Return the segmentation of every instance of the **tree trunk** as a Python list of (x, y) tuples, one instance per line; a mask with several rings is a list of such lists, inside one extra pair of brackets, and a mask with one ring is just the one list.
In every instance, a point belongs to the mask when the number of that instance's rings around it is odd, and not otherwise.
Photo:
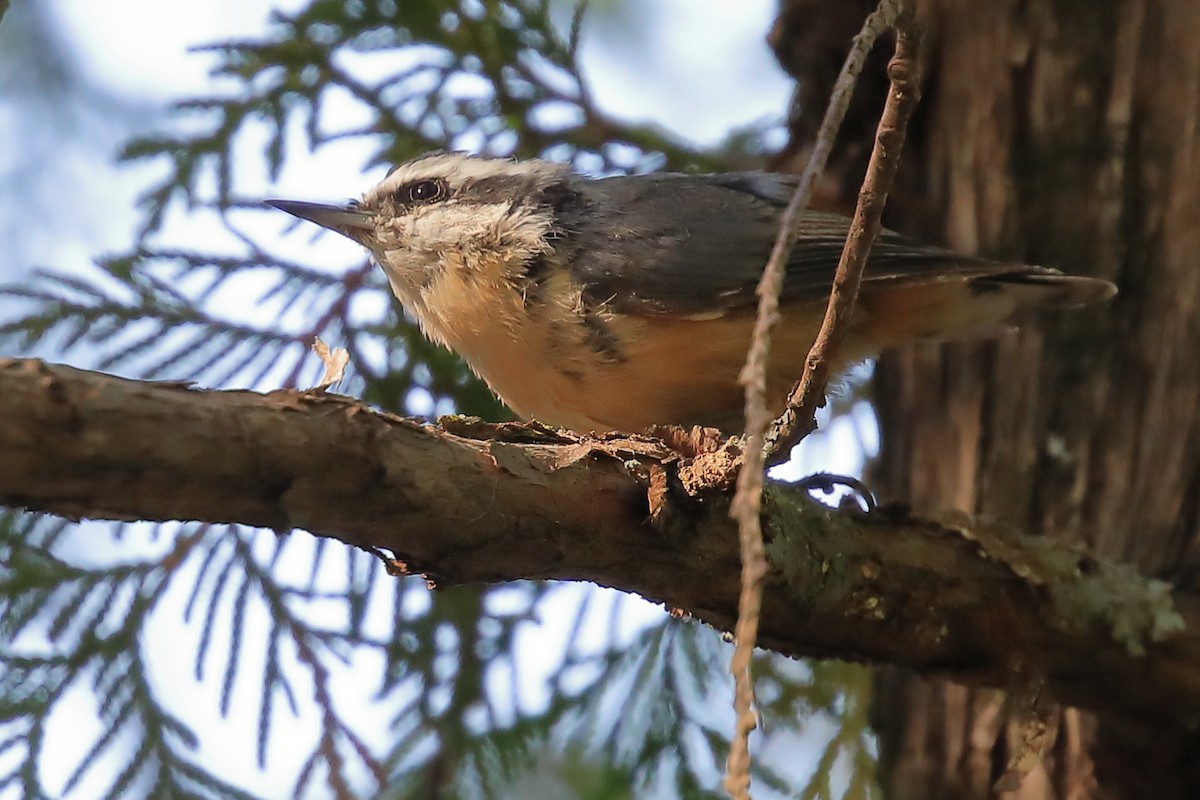
[[(881, 358), (875, 380), (883, 444), (871, 481), (878, 494), (911, 502), (917, 509), (954, 508), (1010, 521), (1022, 529), (1073, 542), (1184, 585), (1200, 564), (1200, 4), (1194, 0), (994, 0), (923, 0), (918, 7), (927, 27), (924, 98), (887, 220), (895, 228), (938, 238), (957, 249), (1117, 280), (1122, 295), (1108, 307), (1027, 323), (1020, 332), (987, 341), (914, 346)], [(875, 717), (881, 740), (881, 782), (890, 800), (962, 800), (999, 796), (992, 784), (1004, 772), (1018, 734), (1000, 694), (884, 670), (877, 680)], [(1153, 730), (1112, 714), (1066, 711), (1050, 713), (1052, 740), (1045, 757), (1010, 798), (1200, 798), (1200, 738), (1193, 732), (1164, 725)], [(814, 99), (828, 90), (813, 60), (841, 51), (871, 4), (785, 0), (771, 40), (783, 62), (801, 82), (801, 112), (815, 118)], [(882, 74), (876, 69), (849, 119), (837, 174), (843, 194), (861, 174), (863, 143), (869, 140)], [(1036, 674), (1037, 652), (1014, 653), (1014, 667)], [(793, 152), (803, 153), (807, 127), (793, 123)]]

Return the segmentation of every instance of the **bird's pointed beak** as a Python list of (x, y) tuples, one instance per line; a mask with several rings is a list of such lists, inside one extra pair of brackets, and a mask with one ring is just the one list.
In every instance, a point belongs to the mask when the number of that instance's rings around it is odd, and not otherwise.
[(374, 232), (373, 214), (351, 205), (338, 205), (276, 199), (263, 201), (268, 205), (297, 217), (311, 222), (346, 236), (356, 241), (362, 242), (366, 234)]

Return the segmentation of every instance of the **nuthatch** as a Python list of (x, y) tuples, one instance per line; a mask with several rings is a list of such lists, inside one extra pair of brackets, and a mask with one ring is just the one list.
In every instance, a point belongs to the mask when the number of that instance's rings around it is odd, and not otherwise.
[[(435, 152), (400, 165), (360, 200), (342, 206), (290, 201), (267, 201), (275, 207), (345, 235), (368, 248), (384, 270), (396, 296), (429, 338), (457, 352), (517, 415), (580, 431), (639, 431), (657, 424), (709, 425), (739, 431), (744, 397), (736, 379), (745, 359), (755, 315), (755, 290), (796, 180), (762, 171), (704, 175), (660, 174), (592, 179), (550, 162), (495, 159)], [(1081, 304), (1109, 297), (1116, 289), (1105, 280), (1071, 276), (1040, 267), (990, 261), (924, 245), (884, 229), (872, 248), (849, 333), (837, 359), (843, 367), (906, 340), (952, 335), (1001, 322), (1022, 306)], [(769, 395), (781, 408), (820, 326), (849, 221), (835, 214), (807, 211), (787, 268), (781, 300), (782, 320), (772, 342), (768, 378)]]

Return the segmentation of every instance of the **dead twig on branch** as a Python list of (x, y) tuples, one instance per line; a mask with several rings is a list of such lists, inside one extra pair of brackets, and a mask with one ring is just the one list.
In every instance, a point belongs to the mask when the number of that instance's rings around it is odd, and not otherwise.
[(921, 32), (908, 5), (903, 3), (895, 24), (897, 39), (895, 55), (888, 66), (890, 89), (877, 131), (875, 142), (845, 246), (841, 255), (822, 327), (807, 357), (802, 379), (793, 390), (784, 413), (775, 421), (766, 437), (768, 463), (786, 459), (789, 450), (815, 428), (815, 411), (822, 404), (829, 377), (832, 356), (843, 341), (854, 307), (868, 254), (881, 228), (881, 216), (896, 175), (910, 117), (919, 99), (919, 47)]
[[(762, 582), (768, 571), (760, 520), (764, 471), (768, 457), (787, 449), (814, 428), (811, 418), (828, 382), (830, 357), (843, 338), (854, 304), (867, 254), (879, 230), (882, 209), (895, 174), (907, 122), (917, 99), (917, 55), (920, 35), (915, 23), (913, 5), (907, 0), (882, 0), (856, 37), (836, 83), (811, 156), (781, 221), (780, 231), (757, 290), (759, 304), (752, 342), (740, 380), (746, 391), (746, 445), (731, 514), (738, 523), (742, 568), (735, 650), (729, 667), (735, 679), (735, 727), (724, 786), (734, 800), (749, 800), (750, 775), (749, 734), (756, 726), (750, 668), (762, 602)], [(809, 204), (814, 183), (824, 169), (851, 97), (856, 79), (878, 35), (889, 25), (897, 30), (896, 54), (889, 65), (890, 89), (847, 243), (842, 253), (822, 328), (806, 361), (805, 372), (780, 420), (772, 426), (766, 400), (766, 374), (771, 332), (779, 320), (778, 306), (787, 259), (798, 237), (801, 216)]]

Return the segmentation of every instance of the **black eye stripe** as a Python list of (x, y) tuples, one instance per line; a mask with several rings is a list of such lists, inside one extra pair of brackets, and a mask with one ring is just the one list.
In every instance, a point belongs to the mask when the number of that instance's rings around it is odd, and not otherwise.
[(420, 179), (403, 184), (395, 190), (394, 196), (397, 203), (404, 206), (415, 206), (439, 201), (445, 199), (449, 194), (449, 187), (445, 180), (438, 178), (432, 179)]

